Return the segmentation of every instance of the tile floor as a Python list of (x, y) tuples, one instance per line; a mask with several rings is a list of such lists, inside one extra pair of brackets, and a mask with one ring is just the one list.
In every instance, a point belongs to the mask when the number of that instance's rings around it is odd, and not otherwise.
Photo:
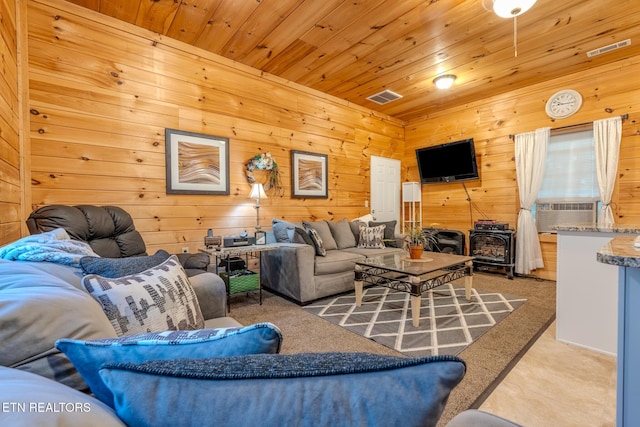
[(555, 322), (536, 342), (481, 406), (480, 409), (503, 417), (528, 427), (615, 427), (616, 406), (616, 361), (614, 357), (556, 341), (555, 336)]

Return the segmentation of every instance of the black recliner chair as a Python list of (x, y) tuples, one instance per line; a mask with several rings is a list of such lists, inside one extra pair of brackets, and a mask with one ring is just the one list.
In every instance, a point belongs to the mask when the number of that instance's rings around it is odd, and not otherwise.
[[(30, 233), (35, 234), (51, 231), (58, 228), (64, 228), (71, 238), (88, 243), (94, 252), (104, 258), (117, 258), (147, 255), (146, 246), (139, 232), (135, 229), (132, 216), (120, 207), (110, 206), (79, 205), (75, 206), (63, 205), (48, 205), (40, 208), (32, 212), (26, 221)], [(210, 260), (208, 255), (202, 253), (192, 254), (180, 252), (177, 256), (189, 276), (193, 276), (207, 271)]]

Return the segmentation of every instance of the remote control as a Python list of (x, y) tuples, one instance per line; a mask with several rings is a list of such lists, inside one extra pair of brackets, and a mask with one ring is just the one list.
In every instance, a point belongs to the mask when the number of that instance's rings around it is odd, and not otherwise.
[(634, 247), (639, 248), (640, 248), (640, 235), (636, 237), (634, 241)]

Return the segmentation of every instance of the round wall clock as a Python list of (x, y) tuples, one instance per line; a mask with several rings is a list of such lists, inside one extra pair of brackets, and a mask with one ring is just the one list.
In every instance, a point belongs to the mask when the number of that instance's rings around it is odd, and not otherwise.
[(559, 91), (551, 96), (547, 102), (546, 107), (546, 112), (551, 118), (558, 119), (569, 117), (575, 113), (580, 109), (582, 102), (582, 97), (577, 91), (568, 89)]

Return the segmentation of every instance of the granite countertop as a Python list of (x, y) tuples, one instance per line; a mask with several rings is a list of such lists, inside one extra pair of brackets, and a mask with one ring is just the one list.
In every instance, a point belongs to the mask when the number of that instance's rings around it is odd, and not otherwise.
[(636, 236), (620, 236), (614, 238), (597, 252), (597, 261), (606, 264), (628, 267), (640, 268), (640, 248), (635, 248), (633, 244)]
[(640, 225), (631, 225), (627, 224), (623, 225), (617, 225), (616, 224), (609, 226), (579, 225), (560, 225), (553, 227), (558, 231), (585, 232), (597, 232), (620, 233), (626, 233), (631, 234), (640, 235)]

